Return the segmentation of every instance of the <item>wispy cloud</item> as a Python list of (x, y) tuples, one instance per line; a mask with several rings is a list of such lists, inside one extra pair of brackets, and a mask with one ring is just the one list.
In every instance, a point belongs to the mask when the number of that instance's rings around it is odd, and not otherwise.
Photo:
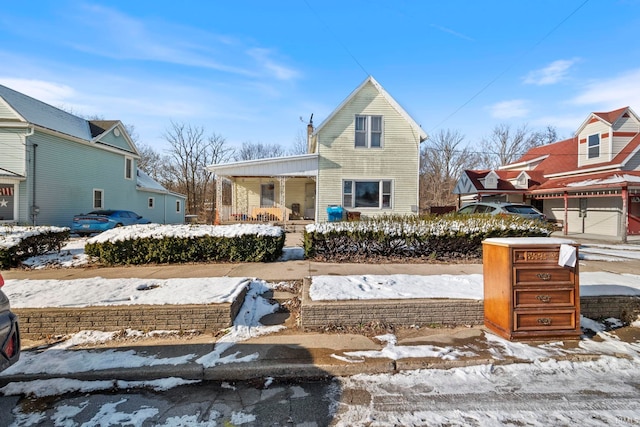
[(434, 24), (430, 24), (431, 27), (443, 32), (450, 34), (462, 39), (469, 41), (475, 41), (474, 39), (470, 37), (446, 27)]
[(628, 106), (636, 106), (640, 107), (640, 69), (633, 69), (613, 77), (605, 79), (594, 81), (586, 85), (585, 90), (580, 94), (572, 99), (571, 103), (579, 105), (595, 105), (599, 109), (613, 109)]
[(78, 95), (72, 87), (62, 84), (42, 80), (32, 79), (24, 79), (0, 76), (0, 84), (7, 86), (14, 90), (51, 105), (58, 106), (64, 105), (74, 98)]
[(528, 101), (519, 99), (521, 100), (511, 100), (499, 102), (488, 107), (487, 107), (490, 112), (491, 116), (498, 119), (504, 119), (519, 118), (526, 117), (529, 112), (527, 105)]
[[(180, 25), (165, 21), (141, 20), (122, 13), (115, 9), (97, 5), (85, 5), (67, 18), (73, 20), (73, 25), (69, 25), (70, 31), (65, 34), (64, 25), (58, 31), (59, 37), (63, 37), (68, 45), (77, 50), (94, 55), (113, 59), (135, 61), (153, 61), (169, 64), (207, 69), (253, 78), (272, 78), (278, 80), (294, 79), (300, 75), (293, 68), (275, 60), (273, 50), (257, 47), (252, 43), (233, 37), (213, 33), (197, 28)], [(262, 55), (254, 55), (255, 51), (263, 51)]]
[(290, 80), (298, 77), (299, 73), (295, 70), (291, 68), (278, 63), (270, 57), (273, 56), (273, 52), (268, 49), (255, 48), (248, 50), (247, 54), (255, 59), (258, 64), (261, 64), (264, 69), (269, 70), (278, 80)]
[(567, 75), (570, 69), (577, 61), (577, 59), (572, 59), (568, 60), (557, 60), (551, 63), (544, 68), (532, 71), (524, 77), (524, 83), (527, 84), (540, 85), (538, 86), (555, 84), (563, 80)]

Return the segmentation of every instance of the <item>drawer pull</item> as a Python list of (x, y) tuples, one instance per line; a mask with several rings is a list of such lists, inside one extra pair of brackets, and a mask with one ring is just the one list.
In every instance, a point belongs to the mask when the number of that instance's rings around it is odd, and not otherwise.
[(546, 326), (550, 326), (552, 323), (552, 322), (551, 318), (538, 318), (537, 321), (538, 323)]
[(540, 301), (544, 303), (548, 303), (551, 301), (551, 297), (548, 295), (537, 295), (536, 298), (537, 299)]
[(539, 273), (535, 275), (540, 279), (544, 281), (548, 281), (551, 280), (551, 274), (547, 273)]

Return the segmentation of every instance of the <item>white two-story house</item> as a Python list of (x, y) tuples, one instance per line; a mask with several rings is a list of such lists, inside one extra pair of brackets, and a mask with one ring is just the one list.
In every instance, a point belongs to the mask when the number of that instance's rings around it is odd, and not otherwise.
[(328, 208), (340, 207), (345, 211), (368, 217), (389, 214), (418, 214), (418, 184), (420, 143), (428, 137), (422, 129), (373, 77), (367, 77), (318, 127), (308, 124), (308, 154), (214, 165), (208, 167), (217, 177), (220, 221), (247, 220), (269, 220), (310, 219), (322, 222), (328, 220)]

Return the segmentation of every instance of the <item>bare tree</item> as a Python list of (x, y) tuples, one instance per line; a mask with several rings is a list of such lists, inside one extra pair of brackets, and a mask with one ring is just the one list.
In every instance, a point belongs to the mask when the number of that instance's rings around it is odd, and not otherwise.
[(299, 130), (293, 142), (292, 147), (288, 150), (287, 154), (292, 155), (298, 155), (307, 154), (308, 150), (307, 131), (305, 130)]
[(495, 169), (500, 166), (512, 163), (522, 156), (531, 148), (552, 142), (556, 139), (557, 133), (554, 127), (549, 126), (543, 131), (533, 132), (525, 124), (514, 130), (507, 124), (499, 124), (494, 127), (490, 136), (482, 140), (481, 144), (482, 150), (482, 165), (489, 169)]
[(163, 180), (162, 171), (166, 168), (169, 159), (158, 152), (148, 145), (140, 143), (137, 147), (140, 158), (137, 163), (138, 168), (140, 169), (155, 180), (159, 182)]
[(279, 144), (268, 144), (260, 143), (244, 142), (239, 150), (235, 153), (234, 158), (237, 161), (241, 161), (259, 159), (279, 157), (283, 156), (285, 153), (284, 149)]
[[(212, 174), (205, 168), (208, 165), (228, 160), (234, 152), (226, 146), (226, 139), (215, 133), (205, 139), (203, 127), (171, 122), (171, 127), (164, 133), (164, 138), (171, 145), (168, 153), (172, 164), (167, 172), (173, 175), (174, 191), (179, 191), (187, 196), (187, 212), (204, 217), (209, 215), (213, 207), (211, 198), (213, 193), (210, 189), (212, 182)], [(208, 203), (212, 208), (207, 209)]]
[(420, 167), (420, 200), (422, 209), (434, 206), (448, 206), (456, 204), (456, 196), (452, 193), (457, 181), (465, 169), (474, 169), (479, 162), (479, 156), (467, 147), (463, 147), (464, 143), (464, 136), (457, 131), (447, 130), (442, 130), (427, 140), (421, 148)]

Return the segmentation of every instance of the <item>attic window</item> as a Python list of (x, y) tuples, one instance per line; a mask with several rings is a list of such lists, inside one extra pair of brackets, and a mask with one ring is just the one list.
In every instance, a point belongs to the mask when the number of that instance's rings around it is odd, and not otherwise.
[(492, 176), (488, 176), (485, 180), (485, 188), (492, 189), (498, 188), (497, 187), (497, 181), (496, 177)]
[(598, 134), (593, 134), (595, 135), (590, 135), (588, 138), (588, 159), (597, 158), (600, 156), (600, 135)]
[(355, 115), (355, 148), (381, 148), (383, 144), (383, 116), (375, 116)]

